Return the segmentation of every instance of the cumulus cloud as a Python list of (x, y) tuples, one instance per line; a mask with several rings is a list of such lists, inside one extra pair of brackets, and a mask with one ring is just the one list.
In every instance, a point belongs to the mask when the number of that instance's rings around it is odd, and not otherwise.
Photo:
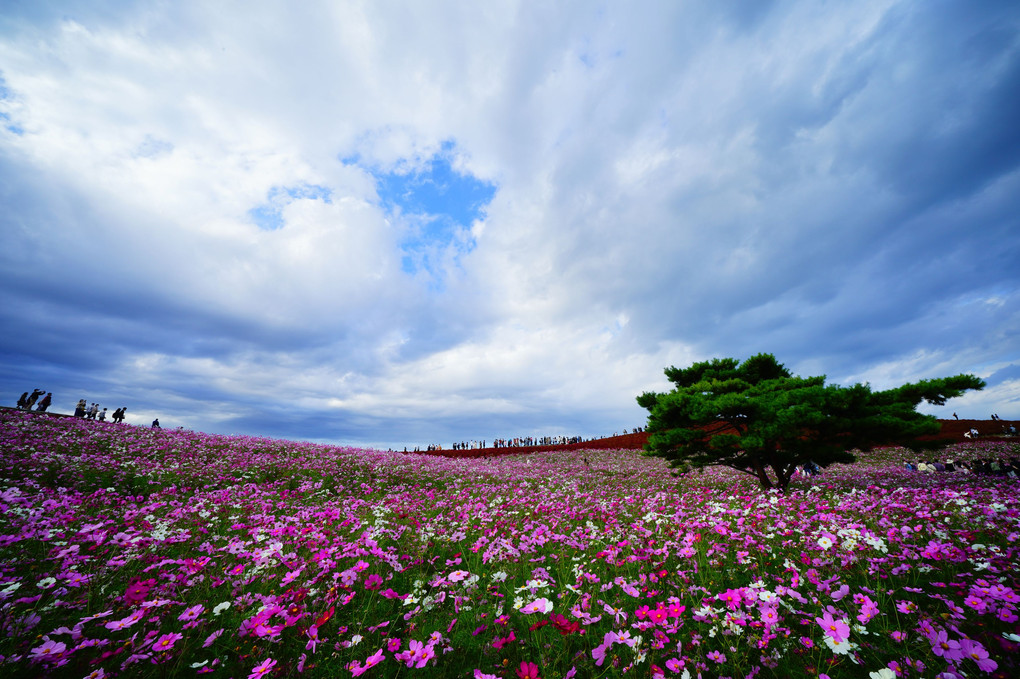
[(807, 3), (644, 3), (637, 7), (506, 2), (464, 4), (252, 3), (40, 3), (14, 7), (0, 22), (0, 159), (2, 323), (0, 381), (13, 396), (44, 381), (67, 411), (80, 396), (129, 402), (129, 415), (205, 429), (391, 445), (541, 433), (604, 434), (644, 423), (635, 395), (665, 386), (661, 368), (707, 358), (771, 351), (797, 372), (882, 385), (968, 371), (990, 379), (988, 391), (962, 399), (957, 409), (1020, 417), (1011, 369), (1017, 362), (1020, 163), (1020, 12), (1009, 2), (939, 4), (876, 0), (836, 7)]

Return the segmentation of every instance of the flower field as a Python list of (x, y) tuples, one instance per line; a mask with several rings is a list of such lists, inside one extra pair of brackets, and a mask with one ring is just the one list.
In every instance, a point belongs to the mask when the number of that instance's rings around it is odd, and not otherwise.
[[(1014, 677), (1020, 675), (1018, 482), (1012, 478), (907, 471), (905, 449), (885, 449), (817, 477), (795, 478), (787, 496), (760, 491), (752, 479), (721, 470), (674, 478), (662, 461), (631, 451), (566, 451), (476, 459), (454, 459), (263, 439), (170, 431), (3, 411), (0, 425), (0, 677), (481, 677), (562, 679), (566, 677)], [(959, 460), (1018, 455), (1015, 443), (959, 444), (945, 454)]]

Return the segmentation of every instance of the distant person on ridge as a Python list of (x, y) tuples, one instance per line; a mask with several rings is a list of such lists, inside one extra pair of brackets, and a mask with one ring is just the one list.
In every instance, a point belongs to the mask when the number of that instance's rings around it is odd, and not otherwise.
[(160, 426), (158, 418), (154, 419), (151, 425), (151, 428), (160, 428)]
[(34, 405), (39, 397), (45, 393), (43, 390), (36, 388), (29, 396), (26, 402), (25, 410), (31, 410)]
[(39, 412), (45, 412), (51, 404), (52, 400), (52, 393), (47, 393), (42, 399), (39, 403), (37, 410)]

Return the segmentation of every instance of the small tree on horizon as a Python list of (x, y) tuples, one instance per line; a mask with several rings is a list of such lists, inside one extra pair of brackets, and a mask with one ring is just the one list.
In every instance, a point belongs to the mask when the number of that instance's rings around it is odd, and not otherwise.
[(812, 462), (820, 467), (856, 461), (853, 450), (866, 451), (880, 445), (902, 445), (914, 448), (932, 446), (918, 439), (939, 434), (940, 426), (936, 418), (916, 411), (922, 400), (938, 406), (970, 389), (981, 390), (986, 384), (975, 376), (966, 374), (917, 382), (884, 391), (872, 391), (869, 385), (856, 384), (846, 387), (825, 384), (825, 376), (803, 377), (792, 375), (773, 355), (761, 353), (740, 363), (734, 358), (712, 359), (681, 369), (669, 366), (664, 374), (676, 387), (667, 393), (644, 392), (636, 401), (648, 411), (646, 454), (665, 458), (673, 466), (684, 470), (723, 465), (756, 477), (764, 489), (775, 488), (785, 491), (797, 466)]

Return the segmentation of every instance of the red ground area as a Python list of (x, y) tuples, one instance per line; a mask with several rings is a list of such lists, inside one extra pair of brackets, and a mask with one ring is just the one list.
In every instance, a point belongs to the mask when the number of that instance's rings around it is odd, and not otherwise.
[[(642, 449), (647, 440), (648, 434), (641, 432), (597, 439), (574, 444), (511, 447), (503, 448), (486, 448), (470, 450), (450, 450), (432, 451), (407, 454), (422, 454), (461, 458), (473, 458), (506, 455), (517, 455), (550, 450), (611, 449)], [(939, 435), (922, 438), (929, 439), (948, 439), (955, 442), (961, 442), (968, 439), (963, 435), (973, 428), (979, 432), (979, 439), (1002, 439), (1004, 430), (1009, 424), (1020, 430), (1020, 421), (992, 420), (957, 420), (939, 420), (942, 427)]]

